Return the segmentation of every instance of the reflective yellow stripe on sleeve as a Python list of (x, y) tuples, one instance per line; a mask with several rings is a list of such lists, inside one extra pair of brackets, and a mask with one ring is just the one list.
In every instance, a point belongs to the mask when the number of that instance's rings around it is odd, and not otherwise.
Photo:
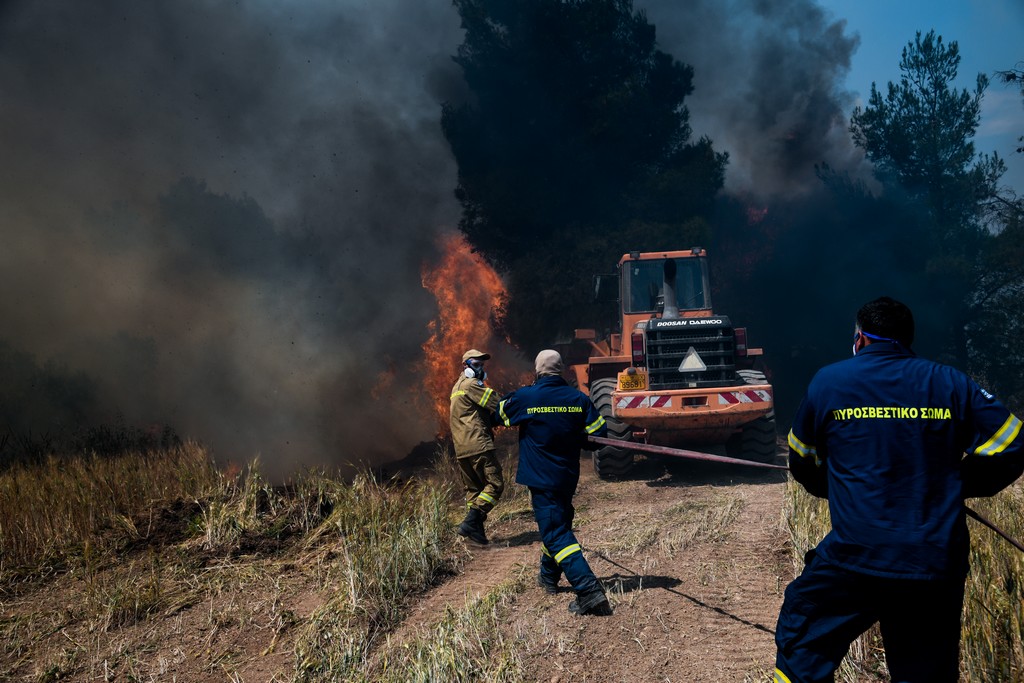
[(478, 403), (479, 405), (485, 407), (488, 401), (493, 393), (493, 389), (487, 387)]
[(499, 415), (506, 427), (507, 426), (511, 426), (510, 421), (508, 417), (505, 413), (504, 408), (506, 402), (502, 400), (499, 404)]
[(556, 562), (560, 563), (567, 557), (573, 554), (581, 551), (581, 547), (577, 544), (571, 544), (556, 554), (554, 558)]
[(791, 683), (790, 679), (780, 670), (778, 668), (774, 668), (773, 683)]
[(598, 430), (605, 424), (605, 420), (603, 416), (599, 416), (599, 418), (585, 428), (588, 434), (592, 434)]
[(1011, 414), (999, 430), (986, 442), (974, 451), (977, 455), (989, 456), (998, 454), (1005, 450), (1017, 437), (1021, 429), (1021, 421), (1015, 416)]
[(817, 455), (816, 448), (805, 444), (797, 438), (791, 430), (788, 436), (788, 444), (790, 448), (802, 457), (813, 457), (816, 465), (820, 466), (821, 462)]

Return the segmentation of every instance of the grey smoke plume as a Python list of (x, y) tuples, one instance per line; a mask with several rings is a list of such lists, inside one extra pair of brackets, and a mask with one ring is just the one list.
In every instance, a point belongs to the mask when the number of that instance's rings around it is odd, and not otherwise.
[[(160, 421), (212, 443), (221, 456), (247, 459), (259, 451), (265, 461), (318, 462), (391, 459), (434, 434), (430, 411), (417, 404), (415, 366), (436, 304), (420, 285), (420, 265), (433, 254), (436, 235), (457, 224), (456, 170), (439, 125), (440, 103), (461, 96), (462, 77), (450, 58), (463, 38), (451, 3), (414, 0), (194, 1), (179, 2), (8, 0), (0, 15), (0, 340), (87, 373), (100, 384), (101, 404), (135, 422)], [(857, 43), (810, 0), (637, 0), (658, 29), (660, 47), (696, 68), (696, 91), (689, 101), (694, 131), (730, 152), (729, 189), (743, 191), (799, 193), (817, 161), (852, 169), (857, 163), (842, 119), (850, 98), (837, 87)], [(392, 367), (398, 375), (389, 392), (372, 397), (377, 374)]]
[(799, 196), (815, 188), (814, 165), (825, 162), (834, 168), (865, 178), (869, 176), (862, 153), (853, 147), (847, 128), (847, 115), (853, 106), (853, 96), (841, 86), (860, 38), (846, 34), (844, 20), (830, 16), (813, 0), (636, 0), (635, 7), (645, 10), (649, 21), (656, 25), (659, 47), (695, 69), (695, 92), (687, 102), (695, 134), (710, 136), (718, 150), (729, 151), (730, 161), (726, 177), (726, 191), (762, 197)]

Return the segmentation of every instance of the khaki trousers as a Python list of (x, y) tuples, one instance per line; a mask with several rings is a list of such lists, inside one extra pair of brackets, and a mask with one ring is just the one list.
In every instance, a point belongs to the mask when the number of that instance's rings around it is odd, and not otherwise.
[(466, 493), (467, 507), (476, 508), (487, 514), (498, 501), (504, 489), (504, 480), (501, 466), (496, 456), (496, 451), (493, 449), (479, 454), (457, 458), (464, 489)]

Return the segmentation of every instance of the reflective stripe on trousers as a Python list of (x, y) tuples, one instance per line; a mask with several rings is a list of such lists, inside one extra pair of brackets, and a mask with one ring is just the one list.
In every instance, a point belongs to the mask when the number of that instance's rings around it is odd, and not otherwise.
[(542, 540), (541, 573), (547, 578), (557, 579), (559, 574), (563, 573), (576, 592), (581, 593), (596, 589), (601, 586), (584, 556), (577, 540), (572, 531), (572, 524), (575, 512), (571, 501), (573, 496), (553, 491), (530, 487), (531, 501)]

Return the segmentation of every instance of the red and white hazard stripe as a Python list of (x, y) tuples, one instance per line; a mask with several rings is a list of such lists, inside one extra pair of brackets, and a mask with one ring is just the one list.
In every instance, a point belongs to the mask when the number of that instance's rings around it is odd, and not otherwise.
[(746, 391), (736, 391), (721, 393), (718, 394), (718, 401), (719, 405), (728, 405), (742, 403), (753, 403), (771, 401), (772, 399), (770, 392), (762, 390), (748, 390)]
[(634, 396), (632, 397), (622, 397), (617, 400), (615, 409), (659, 408), (668, 408), (672, 407), (672, 396)]

